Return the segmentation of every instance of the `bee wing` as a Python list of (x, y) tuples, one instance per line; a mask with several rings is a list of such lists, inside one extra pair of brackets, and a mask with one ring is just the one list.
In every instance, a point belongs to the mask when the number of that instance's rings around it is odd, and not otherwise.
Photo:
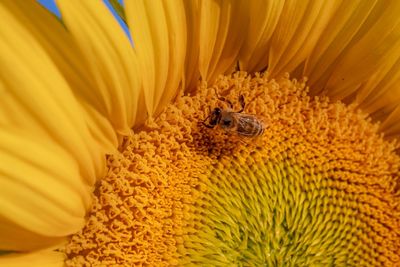
[(256, 116), (255, 115), (239, 113), (234, 113), (233, 116), (235, 119), (237, 125), (236, 126), (236, 130), (238, 134), (251, 137), (260, 135), (263, 132), (264, 128), (263, 122)]

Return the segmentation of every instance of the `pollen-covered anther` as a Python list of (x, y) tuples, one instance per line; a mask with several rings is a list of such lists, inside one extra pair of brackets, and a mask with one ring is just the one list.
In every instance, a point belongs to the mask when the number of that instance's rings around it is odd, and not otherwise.
[[(400, 264), (398, 253), (400, 249), (399, 206), (399, 178), (400, 158), (394, 153), (398, 143), (385, 141), (371, 122), (352, 106), (331, 102), (326, 98), (312, 98), (308, 96), (305, 81), (290, 80), (288, 76), (271, 80), (266, 73), (252, 76), (241, 72), (221, 77), (211, 86), (202, 83), (194, 96), (180, 96), (157, 118), (140, 131), (127, 138), (120, 148), (121, 153), (108, 158), (109, 171), (96, 190), (94, 196), (94, 205), (85, 228), (72, 238), (66, 249), (68, 266), (85, 265), (146, 265), (153, 266), (194, 264), (200, 266), (228, 266), (239, 265), (296, 266), (327, 265), (348, 266), (394, 266)], [(262, 136), (246, 137), (216, 125), (212, 128), (205, 127), (213, 108), (240, 110), (240, 95), (245, 99), (244, 114), (251, 115), (263, 122), (265, 128)]]

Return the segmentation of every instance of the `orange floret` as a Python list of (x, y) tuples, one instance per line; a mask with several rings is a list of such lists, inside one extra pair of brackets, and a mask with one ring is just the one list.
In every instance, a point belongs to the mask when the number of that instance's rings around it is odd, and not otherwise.
[[(121, 153), (108, 158), (108, 174), (100, 182), (94, 194), (94, 203), (85, 228), (71, 239), (65, 250), (68, 257), (67, 266), (159, 266), (192, 264), (200, 266), (267, 265), (292, 266), (327, 265), (349, 266), (398, 266), (400, 246), (399, 178), (400, 158), (394, 151), (399, 147), (395, 141), (386, 141), (377, 131), (377, 126), (353, 106), (330, 102), (327, 98), (310, 98), (304, 81), (289, 80), (286, 76), (272, 81), (267, 74), (248, 75), (241, 71), (230, 76), (220, 77), (211, 88), (202, 83), (194, 96), (179, 96), (157, 119), (148, 122), (144, 128), (128, 137), (120, 148)], [(262, 136), (251, 138), (242, 137), (218, 127), (210, 129), (201, 124), (214, 107), (228, 108), (228, 104), (218, 99), (216, 91), (239, 108), (238, 96), (243, 95), (246, 102), (244, 113), (256, 116), (266, 126)]]

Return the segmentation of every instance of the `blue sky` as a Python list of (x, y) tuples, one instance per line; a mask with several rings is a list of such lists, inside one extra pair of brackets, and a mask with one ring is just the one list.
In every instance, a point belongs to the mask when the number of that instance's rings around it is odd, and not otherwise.
[(58, 10), (54, 0), (36, 0), (40, 3), (55, 14), (59, 17), (60, 17), (60, 13), (59, 10)]
[[(59, 17), (60, 17), (60, 13), (55, 3), (55, 0), (37, 0), (37, 1)], [(126, 26), (120, 19), (116, 14), (107, 0), (103, 0), (103, 1), (109, 8), (116, 18), (119, 23), (123, 28), (124, 30), (128, 35), (129, 37), (129, 33), (128, 30)], [(119, 2), (122, 2), (122, 0), (119, 0)], [(84, 1), (86, 0), (82, 0)]]

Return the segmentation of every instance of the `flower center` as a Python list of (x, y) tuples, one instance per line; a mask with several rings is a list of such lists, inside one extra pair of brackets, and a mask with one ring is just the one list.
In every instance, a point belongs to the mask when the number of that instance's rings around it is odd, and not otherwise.
[[(399, 263), (399, 199), (398, 190), (400, 159), (394, 152), (398, 144), (385, 141), (377, 132), (377, 127), (353, 107), (338, 103), (331, 103), (325, 98), (309, 98), (304, 83), (284, 77), (271, 81), (267, 74), (250, 77), (244, 72), (222, 77), (210, 89), (203, 83), (195, 96), (180, 96), (155, 121), (149, 122), (143, 130), (127, 138), (118, 155), (114, 155), (108, 159), (109, 171), (94, 193), (94, 204), (85, 228), (73, 237), (65, 250), (69, 258), (66, 264), (73, 266), (80, 264), (126, 265), (145, 264), (152, 266), (167, 264), (210, 266), (257, 265), (302, 266), (307, 265), (361, 265), (384, 266)], [(216, 107), (220, 112), (214, 113)]]

